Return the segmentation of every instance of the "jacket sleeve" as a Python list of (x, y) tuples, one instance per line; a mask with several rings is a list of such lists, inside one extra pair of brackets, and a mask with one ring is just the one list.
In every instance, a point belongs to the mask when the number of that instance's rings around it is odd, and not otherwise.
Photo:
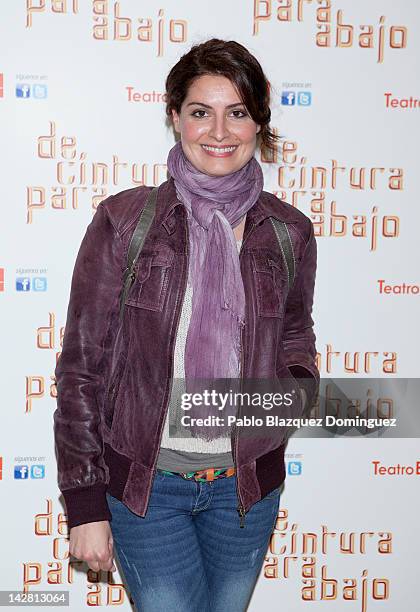
[(81, 243), (73, 271), (62, 350), (55, 369), (57, 392), (57, 407), (53, 415), (55, 447), (58, 473), (58, 486), (63, 494), (67, 511), (69, 529), (80, 524), (103, 520), (112, 520), (106, 498), (106, 490), (109, 479), (109, 472), (103, 458), (103, 448), (101, 408), (110, 360), (112, 341), (118, 318), (124, 259), (124, 251), (121, 239), (111, 222), (102, 201), (98, 207)]
[(316, 348), (315, 344), (316, 338), (313, 328), (314, 322), (311, 315), (312, 311), (317, 262), (317, 246), (312, 222), (310, 222), (310, 235), (303, 254), (295, 280), (286, 301), (284, 328), (282, 342), (287, 366), (292, 374), (299, 381), (299, 386), (306, 391), (307, 401), (303, 411), (305, 415), (309, 414), (319, 389), (320, 375), (316, 363)]

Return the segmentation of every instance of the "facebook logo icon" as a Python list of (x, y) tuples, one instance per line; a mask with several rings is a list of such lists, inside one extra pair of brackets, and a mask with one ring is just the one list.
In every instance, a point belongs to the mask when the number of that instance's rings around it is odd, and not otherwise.
[(288, 474), (291, 475), (301, 475), (302, 471), (302, 463), (299, 461), (290, 461), (288, 464)]
[(28, 466), (26, 465), (15, 465), (14, 468), (14, 478), (17, 479), (27, 479), (28, 477)]
[(16, 97), (21, 98), (29, 98), (30, 96), (30, 85), (28, 84), (22, 83), (18, 83), (16, 86)]
[(40, 479), (44, 478), (45, 476), (45, 466), (43, 465), (32, 465), (31, 468), (31, 478)]
[(25, 292), (30, 290), (30, 278), (28, 277), (17, 277), (16, 280), (16, 290)]
[(281, 95), (281, 104), (284, 105), (289, 105), (287, 106), (295, 105), (295, 101), (296, 95), (295, 97), (295, 92), (289, 91), (283, 91)]
[(47, 289), (47, 278), (45, 277), (36, 277), (32, 278), (32, 287), (33, 291), (46, 291)]

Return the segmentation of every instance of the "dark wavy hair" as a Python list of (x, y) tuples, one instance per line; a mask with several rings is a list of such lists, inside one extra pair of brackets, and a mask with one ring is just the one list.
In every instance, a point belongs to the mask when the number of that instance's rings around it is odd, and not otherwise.
[(269, 126), (271, 118), (270, 99), (270, 85), (259, 62), (244, 46), (233, 40), (229, 41), (213, 38), (202, 43), (194, 45), (171, 69), (166, 79), (166, 116), (171, 117), (173, 108), (179, 115), (182, 104), (186, 97), (190, 86), (194, 80), (203, 75), (221, 75), (227, 77), (234, 85), (253, 120), (262, 127), (257, 135), (261, 140), (261, 145), (274, 152), (277, 148), (277, 140), (282, 137), (272, 131)]

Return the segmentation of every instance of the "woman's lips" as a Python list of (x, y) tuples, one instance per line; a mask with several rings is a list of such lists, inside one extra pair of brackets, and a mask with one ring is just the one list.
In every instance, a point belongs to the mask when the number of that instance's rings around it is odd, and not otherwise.
[(239, 145), (234, 145), (227, 147), (216, 147), (208, 148), (204, 145), (201, 145), (202, 148), (209, 156), (214, 157), (227, 157), (233, 155), (233, 154), (236, 150), (238, 146)]

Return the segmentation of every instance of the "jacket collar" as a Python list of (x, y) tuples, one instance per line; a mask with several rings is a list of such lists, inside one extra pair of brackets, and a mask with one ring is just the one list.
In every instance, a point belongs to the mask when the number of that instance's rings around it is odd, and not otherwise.
[[(252, 226), (260, 224), (263, 220), (269, 217), (274, 217), (282, 221), (289, 222), (292, 220), (293, 208), (270, 192), (262, 191), (259, 198), (252, 208), (247, 212), (247, 220)], [(173, 177), (168, 177), (170, 178), (159, 186), (158, 203), (163, 202), (163, 206), (157, 206), (157, 210), (160, 211), (160, 222), (163, 224), (168, 221), (169, 217), (173, 214), (175, 207), (182, 204), (177, 197), (175, 185)]]

